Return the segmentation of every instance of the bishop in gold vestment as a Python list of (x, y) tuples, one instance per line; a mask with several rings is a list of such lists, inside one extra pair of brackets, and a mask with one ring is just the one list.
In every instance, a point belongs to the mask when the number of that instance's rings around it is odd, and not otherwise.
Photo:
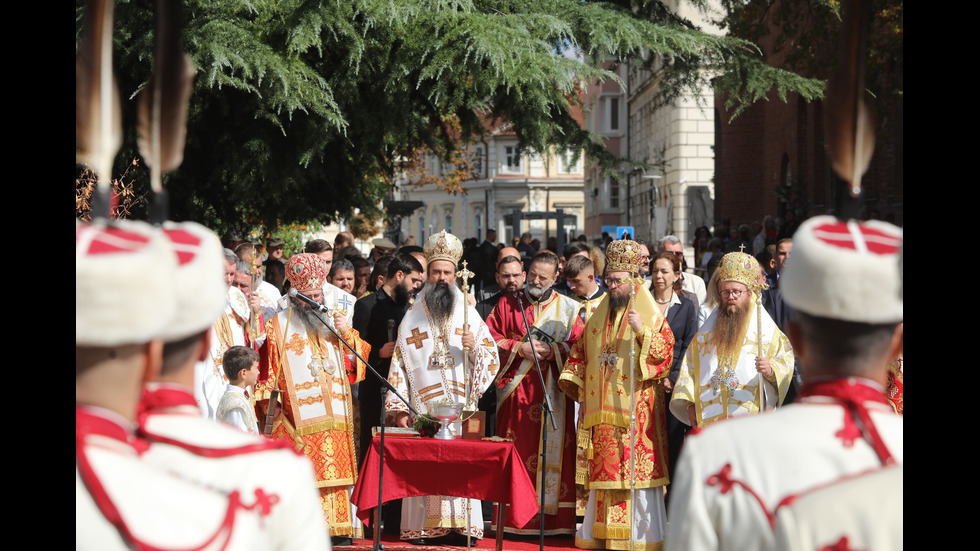
[[(642, 281), (635, 277), (640, 254), (636, 242), (623, 240), (612, 243), (608, 249), (606, 282), (610, 290), (591, 317), (581, 338), (573, 348), (559, 383), (565, 393), (585, 405), (583, 426), (590, 431), (588, 477), (586, 484), (590, 494), (585, 519), (576, 537), (576, 546), (588, 549), (630, 549), (631, 530), (635, 550), (661, 549), (665, 538), (666, 518), (661, 487), (668, 483), (664, 393), (663, 380), (670, 372), (674, 339), (673, 334)], [(631, 376), (633, 388), (632, 403), (635, 413), (633, 443), (630, 436)], [(630, 499), (632, 483), (637, 490), (635, 503)]]

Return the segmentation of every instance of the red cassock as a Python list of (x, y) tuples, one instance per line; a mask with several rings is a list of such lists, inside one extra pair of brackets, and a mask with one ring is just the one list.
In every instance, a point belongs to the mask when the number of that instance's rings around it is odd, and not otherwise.
[[(487, 324), (498, 346), (502, 366), (496, 380), (497, 404), (497, 435), (512, 439), (533, 483), (540, 492), (541, 476), (540, 464), (542, 432), (544, 426), (548, 429), (545, 474), (545, 534), (573, 534), (575, 527), (575, 458), (576, 448), (574, 414), (574, 402), (558, 389), (557, 381), (572, 345), (584, 329), (579, 313), (580, 305), (571, 298), (551, 291), (549, 298), (535, 303), (522, 294), (523, 306), (535, 340), (546, 342), (551, 350), (548, 358), (540, 363), (550, 395), (558, 430), (553, 430), (550, 421), (540, 408), (545, 395), (532, 358), (524, 358), (519, 349), (526, 331), (517, 299), (511, 293), (502, 297), (487, 320)], [(537, 534), (540, 528), (540, 517), (535, 517), (521, 529), (517, 529), (508, 509), (505, 532), (519, 534)]]

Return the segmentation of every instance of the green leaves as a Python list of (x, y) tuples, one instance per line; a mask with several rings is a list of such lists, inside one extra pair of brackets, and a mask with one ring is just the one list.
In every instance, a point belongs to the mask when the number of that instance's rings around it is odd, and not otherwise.
[[(171, 194), (172, 218), (233, 225), (257, 218), (268, 224), (300, 220), (325, 223), (357, 210), (376, 212), (400, 157), (424, 148), (449, 158), (456, 140), (484, 132), (484, 115), (510, 121), (523, 147), (543, 151), (550, 146), (587, 151), (590, 158), (608, 166), (619, 163), (583, 130), (572, 115), (584, 82), (618, 77), (600, 64), (609, 58), (647, 64), (659, 72), (662, 103), (719, 75), (719, 89), (730, 92), (729, 105), (736, 110), (775, 89), (780, 97), (793, 90), (815, 98), (821, 84), (764, 66), (752, 42), (704, 33), (661, 1), (586, 2), (570, 0), (188, 0), (183, 7), (183, 47), (197, 66), (184, 164), (164, 181)], [(149, 77), (152, 59), (153, 7), (151, 0), (131, 0), (117, 5), (116, 46), (122, 98), (131, 98)], [(132, 158), (133, 141), (128, 133), (120, 159)], [(454, 121), (453, 131), (447, 131), (446, 120)]]

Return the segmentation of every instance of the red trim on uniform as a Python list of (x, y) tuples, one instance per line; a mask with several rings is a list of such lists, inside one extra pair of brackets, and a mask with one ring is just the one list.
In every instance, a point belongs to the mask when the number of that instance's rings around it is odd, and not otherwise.
[(85, 437), (92, 435), (102, 436), (116, 440), (129, 445), (138, 455), (148, 448), (148, 443), (140, 439), (132, 432), (115, 422), (83, 406), (76, 404), (76, 438)]
[(846, 536), (841, 536), (841, 538), (836, 542), (832, 544), (824, 546), (819, 548), (819, 551), (854, 551), (850, 545)]
[[(76, 466), (82, 481), (99, 510), (109, 523), (115, 527), (123, 539), (140, 551), (178, 551), (171, 548), (160, 548), (139, 540), (126, 525), (118, 509), (112, 501), (91, 465), (86, 454), (86, 440), (91, 435), (99, 435), (119, 440), (123, 442), (132, 443), (133, 438), (125, 429), (111, 421), (89, 412), (86, 408), (76, 405)], [(231, 534), (237, 508), (249, 509), (254, 508), (258, 501), (251, 507), (243, 506), (238, 498), (238, 492), (234, 491), (231, 495), (226, 514), (218, 530), (206, 541), (198, 547), (187, 548), (186, 551), (198, 551), (209, 546), (217, 540), (219, 536), (224, 536), (224, 540), (219, 549), (225, 549), (230, 541)]]
[[(885, 405), (890, 404), (881, 390), (855, 378), (845, 378), (809, 383), (805, 383), (800, 393), (799, 403), (815, 402), (807, 398), (816, 397), (831, 398), (841, 405), (844, 412), (843, 427), (835, 433), (845, 447), (851, 447), (858, 438), (864, 438), (873, 449), (884, 466), (896, 463), (894, 459), (881, 438), (871, 418), (866, 403), (875, 402)], [(797, 500), (799, 494), (792, 494), (783, 498), (771, 512), (758, 493), (745, 483), (732, 477), (732, 464), (727, 462), (719, 472), (706, 478), (706, 486), (718, 486), (722, 494), (728, 493), (735, 485), (741, 486), (758, 502), (773, 529), (775, 529), (775, 513), (779, 508), (790, 505)], [(831, 551), (849, 551), (848, 547), (832, 547), (822, 548)], [(699, 433), (701, 429), (692, 429), (687, 436)], [(843, 544), (847, 545), (846, 538), (842, 538)], [(840, 541), (833, 545), (841, 545)]]
[(708, 477), (706, 481), (706, 486), (719, 486), (720, 494), (726, 494), (736, 485), (740, 486), (746, 490), (758, 503), (766, 516), (771, 528), (775, 528), (775, 513), (769, 510), (759, 494), (747, 484), (741, 481), (731, 477), (732, 466), (731, 463), (726, 463), (719, 472)]
[(834, 435), (841, 439), (845, 447), (851, 447), (858, 436), (862, 437), (874, 450), (883, 465), (892, 465), (895, 461), (880, 435), (870, 416), (866, 403), (871, 402), (890, 406), (883, 392), (879, 389), (869, 385), (856, 378), (845, 378), (804, 384), (800, 394), (800, 402), (807, 402), (806, 398), (819, 396), (833, 399), (843, 407), (845, 413), (843, 421), (844, 427)]

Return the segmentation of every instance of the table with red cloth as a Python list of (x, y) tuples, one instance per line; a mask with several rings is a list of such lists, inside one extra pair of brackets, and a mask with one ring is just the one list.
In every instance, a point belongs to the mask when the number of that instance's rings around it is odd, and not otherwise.
[[(438, 495), (473, 498), (512, 505), (515, 522), (520, 528), (538, 513), (537, 494), (513, 443), (476, 440), (441, 440), (430, 438), (398, 438), (386, 437), (385, 442), (385, 455), (382, 497), (383, 502), (409, 497), (428, 495)], [(375, 436), (367, 452), (351, 500), (357, 507), (357, 516), (366, 523), (377, 505), (380, 452), (380, 438)]]

